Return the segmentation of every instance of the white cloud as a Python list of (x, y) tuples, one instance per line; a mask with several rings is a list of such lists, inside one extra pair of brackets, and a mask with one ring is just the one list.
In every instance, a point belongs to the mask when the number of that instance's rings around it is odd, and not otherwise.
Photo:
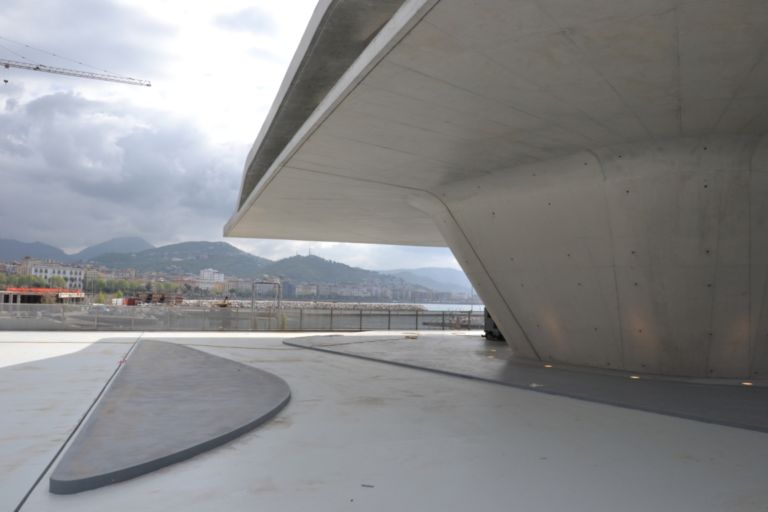
[[(221, 230), (234, 208), (245, 157), (266, 115), (317, 1), (221, 0), (214, 2), (189, 2), (185, 0), (68, 0), (7, 0), (0, 22), (0, 56), (20, 61), (17, 53), (42, 64), (90, 70), (83, 65), (54, 57), (13, 42), (22, 42), (99, 68), (153, 81), (151, 89), (12, 69), (0, 72), (0, 103), (0, 237), (49, 242), (71, 251), (116, 236), (140, 235), (157, 245), (187, 240), (221, 240)], [(447, 249), (288, 241), (226, 240), (240, 247), (272, 259), (307, 252), (357, 266), (378, 269), (424, 266), (458, 266)]]

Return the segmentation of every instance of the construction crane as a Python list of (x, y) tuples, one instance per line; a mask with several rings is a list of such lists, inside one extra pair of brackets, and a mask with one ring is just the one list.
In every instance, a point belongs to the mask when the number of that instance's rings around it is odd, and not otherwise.
[(54, 67), (41, 64), (3, 59), (0, 59), (0, 65), (7, 69), (12, 68), (17, 68), (50, 73), (82, 78), (98, 80), (142, 86), (150, 87), (151, 83), (148, 81), (106, 73), (90, 72), (73, 69)]

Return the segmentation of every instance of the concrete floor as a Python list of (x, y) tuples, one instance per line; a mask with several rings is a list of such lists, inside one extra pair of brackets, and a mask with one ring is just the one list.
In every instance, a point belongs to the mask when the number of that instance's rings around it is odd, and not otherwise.
[[(594, 511), (696, 510), (765, 511), (768, 504), (768, 479), (764, 471), (768, 442), (766, 434), (570, 399), (406, 368), (283, 346), (286, 335), (152, 333), (151, 339), (165, 338), (266, 370), (282, 377), (290, 384), (294, 398), (275, 420), (224, 446), (143, 477), (77, 495), (57, 496), (47, 492), (47, 477), (36, 487), (22, 511), (185, 510), (369, 510), (503, 510), (550, 511), (554, 509)], [(0, 332), (0, 510), (12, 510), (34, 483), (139, 333), (31, 333)]]
[(768, 382), (762, 380), (677, 378), (620, 371), (552, 364), (516, 359), (506, 343), (485, 340), (482, 336), (468, 336), (459, 334), (413, 333), (404, 335), (383, 336), (378, 334), (315, 336), (285, 340), (283, 344), (304, 348), (475, 379), (546, 393), (685, 418), (760, 431), (768, 434)]

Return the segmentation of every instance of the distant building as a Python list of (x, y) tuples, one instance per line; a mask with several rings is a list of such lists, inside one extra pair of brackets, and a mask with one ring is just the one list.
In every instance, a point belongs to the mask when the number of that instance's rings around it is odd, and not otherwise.
[(19, 273), (23, 275), (30, 275), (44, 279), (49, 282), (53, 277), (59, 277), (63, 279), (67, 288), (82, 289), (86, 272), (83, 268), (55, 263), (29, 259), (25, 259), (20, 266)]
[(45, 304), (68, 303), (82, 303), (85, 297), (83, 291), (63, 288), (31, 288), (9, 287), (4, 290), (0, 290), (0, 303), (5, 304)]
[(130, 269), (114, 269), (107, 272), (105, 276), (110, 279), (123, 279), (128, 280), (136, 278), (136, 270), (128, 268)]
[(252, 292), (252, 283), (250, 280), (235, 278), (230, 278), (225, 281), (225, 293), (235, 293), (244, 294)]
[(210, 290), (217, 286), (223, 286), (225, 279), (225, 275), (217, 270), (210, 268), (200, 270), (198, 284), (199, 288), (206, 290)]
[(313, 298), (317, 297), (318, 293), (318, 289), (317, 285), (313, 284), (296, 284), (294, 293), (296, 298)]

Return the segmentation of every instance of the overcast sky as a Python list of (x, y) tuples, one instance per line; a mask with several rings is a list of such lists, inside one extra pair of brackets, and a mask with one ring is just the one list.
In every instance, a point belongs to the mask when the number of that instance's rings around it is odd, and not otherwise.
[[(0, 18), (0, 57), (85, 70), (102, 70), (152, 81), (152, 88), (124, 85), (0, 67), (0, 238), (47, 242), (71, 252), (116, 236), (140, 236), (157, 245), (194, 240), (222, 240), (222, 228), (234, 210), (245, 157), (262, 124), (317, 1), (313, 0), (218, 0), (214, 2), (192, 2), (181, 0), (120, 1), (104, 0), (3, 0), (3, 14)], [(225, 239), (240, 248), (273, 259), (309, 252), (353, 265), (376, 269), (434, 266), (459, 267), (448, 249), (264, 240)], [(58, 58), (36, 50), (42, 49), (64, 58)]]

